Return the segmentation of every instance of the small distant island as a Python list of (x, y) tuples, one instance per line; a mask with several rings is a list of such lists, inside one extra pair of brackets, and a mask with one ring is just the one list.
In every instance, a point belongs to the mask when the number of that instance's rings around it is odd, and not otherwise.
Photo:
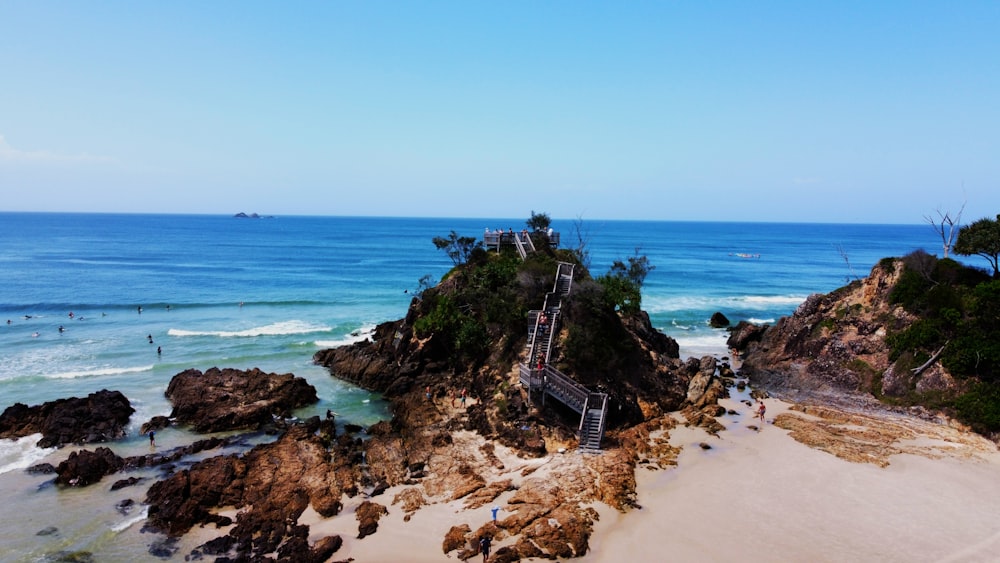
[(244, 212), (240, 212), (236, 214), (235, 213), (234, 218), (255, 219), (262, 219), (260, 218), (268, 219), (272, 219), (275, 217), (271, 215), (262, 216), (257, 213), (252, 213), (248, 214)]

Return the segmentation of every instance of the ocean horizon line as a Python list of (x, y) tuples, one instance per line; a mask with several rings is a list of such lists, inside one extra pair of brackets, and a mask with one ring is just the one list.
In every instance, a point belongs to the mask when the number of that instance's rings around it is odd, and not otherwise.
[[(166, 213), (162, 212), (90, 211), (78, 211), (0, 210), (0, 215), (44, 215), (129, 217), (171, 217), (236, 218), (240, 213), (251, 214), (256, 213), (258, 217), (246, 217), (250, 219), (272, 220), (284, 218), (328, 219), (340, 219), (434, 221), (452, 220), (473, 221), (477, 220), (504, 223), (503, 229), (510, 227), (509, 222), (525, 222), (527, 217), (445, 216), (367, 215), (309, 214), (290, 213), (286, 214), (237, 211), (229, 213), (215, 212), (186, 212)], [(775, 225), (802, 226), (808, 225), (827, 226), (840, 225), (881, 227), (897, 227), (930, 226), (925, 223), (878, 222), (792, 221), (742, 220), (644, 219), (565, 217), (550, 216), (552, 221), (565, 222), (580, 221), (584, 224), (597, 222), (649, 224), (676, 224)]]

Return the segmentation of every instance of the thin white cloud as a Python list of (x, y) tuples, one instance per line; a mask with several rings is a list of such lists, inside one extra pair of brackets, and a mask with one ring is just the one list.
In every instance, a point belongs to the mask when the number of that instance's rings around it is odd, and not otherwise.
[(77, 154), (73, 155), (69, 154), (60, 154), (45, 150), (28, 151), (19, 149), (10, 145), (6, 140), (3, 135), (0, 135), (0, 161), (17, 162), (38, 162), (61, 163), (101, 163), (114, 162), (113, 158), (85, 153)]

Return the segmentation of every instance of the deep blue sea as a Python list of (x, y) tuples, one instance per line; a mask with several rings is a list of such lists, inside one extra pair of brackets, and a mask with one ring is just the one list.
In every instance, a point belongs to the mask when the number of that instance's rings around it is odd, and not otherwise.
[[(523, 228), (525, 219), (298, 217), (240, 219), (229, 216), (0, 213), (0, 409), (19, 401), (30, 405), (105, 389), (121, 390), (135, 406), (129, 439), (112, 447), (122, 455), (133, 455), (147, 447), (137, 428), (150, 417), (171, 412), (163, 393), (171, 377), (186, 368), (234, 367), (296, 373), (317, 387), (322, 402), (297, 414), (307, 416), (333, 409), (346, 421), (367, 425), (387, 415), (385, 404), (374, 394), (337, 381), (310, 361), (315, 351), (364, 338), (377, 323), (404, 317), (412, 292), (425, 274), (437, 281), (453, 264), (431, 241), (452, 231), (481, 238), (484, 228)], [(928, 225), (864, 225), (649, 222), (554, 219), (565, 247), (585, 239), (593, 275), (605, 273), (613, 261), (640, 252), (655, 266), (643, 289), (643, 304), (656, 326), (680, 342), (682, 356), (725, 352), (726, 332), (707, 327), (710, 315), (719, 310), (733, 321), (771, 322), (790, 313), (811, 293), (828, 292), (866, 274), (882, 256), (901, 256), (919, 248), (940, 255), (940, 240)], [(1, 560), (34, 561), (57, 549), (92, 551), (102, 561), (153, 559), (144, 550), (152, 535), (138, 533), (141, 512), (125, 515), (114, 510), (105, 482), (91, 492), (44, 487), (45, 476), (27, 476), (21, 469), (34, 462), (60, 460), (67, 452), (38, 451), (31, 440), (0, 440), (0, 490), (9, 506), (0, 517)], [(157, 433), (160, 449), (189, 442), (195, 438), (180, 428)], [(145, 488), (119, 491), (118, 496), (141, 501)], [(49, 525), (61, 530), (56, 538), (34, 535)]]

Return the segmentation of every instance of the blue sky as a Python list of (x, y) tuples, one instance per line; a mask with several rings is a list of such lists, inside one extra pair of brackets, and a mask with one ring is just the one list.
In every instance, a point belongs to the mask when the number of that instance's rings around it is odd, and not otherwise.
[(288, 2), (0, 2), (0, 210), (344, 215), (522, 217), (535, 209), (557, 218), (920, 223), (925, 215), (965, 207), (964, 220), (1000, 214), (1000, 2)]

